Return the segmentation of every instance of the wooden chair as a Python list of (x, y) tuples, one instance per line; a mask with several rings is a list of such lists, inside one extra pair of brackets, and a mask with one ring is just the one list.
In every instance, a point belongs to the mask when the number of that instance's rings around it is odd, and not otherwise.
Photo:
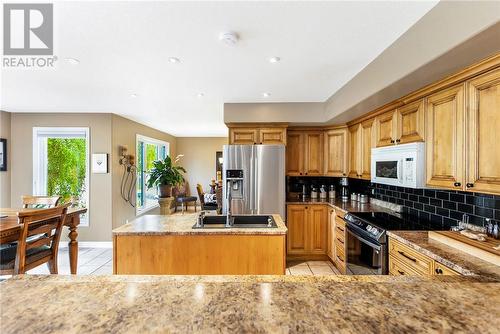
[(177, 212), (177, 208), (180, 203), (181, 207), (182, 213), (183, 215), (186, 208), (187, 211), (189, 203), (192, 203), (194, 207), (194, 211), (196, 212), (196, 204), (197, 198), (194, 196), (190, 196), (189, 193), (189, 186), (187, 182), (184, 182), (184, 183), (173, 188), (173, 195), (175, 199), (175, 207), (174, 211)]
[(29, 207), (35, 208), (48, 207), (48, 208), (52, 207), (56, 207), (58, 205), (61, 198), (60, 196), (39, 196), (23, 195), (22, 198), (23, 204), (23, 208), (31, 208)]
[(196, 187), (199, 198), (201, 205), (201, 209), (204, 210), (217, 210), (217, 204), (215, 203), (205, 203), (204, 198), (204, 193), (203, 188), (201, 184), (197, 184), (197, 186)]
[(58, 274), (57, 261), (58, 247), (62, 229), (66, 217), (67, 209), (70, 204), (53, 208), (41, 209), (26, 211), (17, 213), (18, 221), (22, 225), (20, 235), (17, 243), (10, 244), (0, 249), (0, 275), (12, 275), (23, 274), (27, 271), (43, 263), (47, 263), (51, 274)]

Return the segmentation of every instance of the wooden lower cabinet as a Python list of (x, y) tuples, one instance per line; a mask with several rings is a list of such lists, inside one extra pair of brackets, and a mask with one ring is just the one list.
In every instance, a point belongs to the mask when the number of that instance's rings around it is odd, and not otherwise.
[(287, 205), (287, 225), (288, 229), (287, 242), (287, 255), (291, 258), (308, 258), (313, 259), (326, 258), (327, 253), (328, 229), (328, 208), (324, 205)]
[(334, 233), (335, 241), (334, 239), (335, 249), (335, 253), (334, 264), (341, 274), (346, 274), (346, 227), (344, 222), (343, 217), (345, 213), (339, 210), (336, 210), (335, 221), (335, 229)]
[(286, 264), (285, 259), (285, 235), (215, 235), (199, 234), (197, 235), (114, 235), (114, 241), (114, 274), (138, 274), (201, 275), (285, 275)]
[(335, 258), (335, 223), (336, 211), (333, 209), (329, 209), (327, 236), (327, 255), (332, 262), (334, 262)]
[(450, 268), (449, 268), (437, 262), (425, 255), (392, 238), (389, 238), (389, 275), (409, 275), (418, 276), (441, 275), (461, 275)]

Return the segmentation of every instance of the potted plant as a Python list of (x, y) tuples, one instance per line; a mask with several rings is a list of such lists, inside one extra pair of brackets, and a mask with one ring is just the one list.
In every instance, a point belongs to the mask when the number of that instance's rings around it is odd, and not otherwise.
[(181, 172), (185, 173), (187, 171), (181, 166), (175, 165), (180, 158), (178, 155), (173, 162), (170, 156), (168, 156), (162, 160), (158, 160), (153, 162), (153, 166), (149, 172), (149, 178), (147, 182), (147, 187), (150, 189), (157, 186), (159, 186), (160, 198), (171, 197), (172, 195), (172, 187), (180, 184), (185, 181)]

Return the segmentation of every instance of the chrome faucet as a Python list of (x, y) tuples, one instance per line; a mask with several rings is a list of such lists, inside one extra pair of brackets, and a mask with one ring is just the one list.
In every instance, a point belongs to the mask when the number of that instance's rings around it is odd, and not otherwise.
[(205, 215), (205, 211), (201, 211), (199, 215), (198, 216), (196, 226), (198, 228), (202, 228), (204, 224), (203, 222), (204, 220)]

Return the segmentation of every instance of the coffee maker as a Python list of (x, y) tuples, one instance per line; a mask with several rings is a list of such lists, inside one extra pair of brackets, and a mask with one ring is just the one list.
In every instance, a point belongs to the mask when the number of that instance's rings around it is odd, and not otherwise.
[(349, 182), (347, 177), (343, 177), (341, 178), (340, 179), (340, 194), (342, 202), (348, 202), (349, 200), (349, 192), (348, 185), (349, 187)]

